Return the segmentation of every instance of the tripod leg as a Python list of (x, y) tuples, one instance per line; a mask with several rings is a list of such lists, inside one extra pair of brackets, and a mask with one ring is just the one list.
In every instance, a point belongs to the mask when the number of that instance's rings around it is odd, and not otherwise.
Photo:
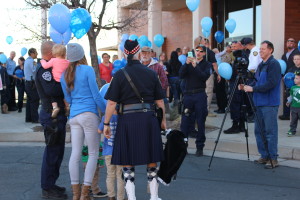
[(244, 113), (243, 113), (245, 117), (244, 117), (245, 133), (246, 142), (247, 152), (247, 156), (248, 160), (250, 160), (249, 155), (249, 149), (248, 136), (249, 138), (248, 129), (248, 124), (247, 119), (248, 115), (246, 111), (246, 105), (242, 105), (242, 108)]
[(215, 143), (214, 149), (210, 160), (208, 170), (210, 170), (211, 165), (215, 152), (220, 136), (222, 132), (223, 127), (225, 122), (225, 120), (229, 111), (230, 105), (232, 101), (235, 90), (236, 91), (239, 79), (240, 78), (236, 78), (233, 89), (233, 91), (231, 91), (231, 92), (227, 106), (225, 114), (223, 118), (221, 126), (216, 140)]

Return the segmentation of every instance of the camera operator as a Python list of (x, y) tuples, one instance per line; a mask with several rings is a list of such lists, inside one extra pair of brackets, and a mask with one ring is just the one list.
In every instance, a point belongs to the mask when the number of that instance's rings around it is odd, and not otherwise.
[[(257, 47), (252, 39), (253, 38), (243, 38), (241, 41), (241, 43), (244, 47), (250, 51), (249, 57), (248, 74), (247, 82), (246, 84), (250, 85), (255, 81), (254, 74), (258, 66), (262, 61), (262, 60), (259, 54), (259, 48)], [(251, 99), (245, 98), (243, 98), (247, 107), (247, 111), (248, 115), (247, 120), (249, 123), (253, 123), (254, 121), (254, 114), (251, 107), (249, 100), (251, 100), (252, 101), (252, 94), (249, 94), (249, 98), (251, 98)], [(244, 97), (246, 97), (245, 94)]]
[[(279, 63), (273, 56), (274, 48), (273, 44), (269, 41), (262, 41), (260, 49), (260, 55), (263, 60), (258, 67), (255, 76), (257, 80), (255, 86), (239, 85), (239, 89), (248, 92), (253, 92), (253, 100), (256, 107), (255, 131), (255, 135), (257, 144), (258, 151), (262, 157), (254, 162), (261, 164), (265, 164), (265, 168), (269, 169), (273, 167), (277, 167), (278, 165), (277, 156), (278, 158), (278, 124), (277, 120), (278, 108), (280, 104), (280, 90), (281, 72), (281, 68)], [(270, 161), (271, 158), (272, 164)]]
[(233, 61), (232, 67), (233, 71), (232, 76), (229, 82), (230, 92), (231, 93), (234, 91), (233, 97), (230, 106), (230, 112), (232, 121), (232, 125), (229, 129), (225, 130), (224, 131), (225, 134), (234, 134), (239, 133), (245, 131), (244, 118), (244, 117), (241, 113), (242, 97), (243, 99), (242, 92), (243, 91), (240, 91), (235, 88), (234, 87), (235, 83), (238, 73), (242, 73), (243, 74), (247, 73), (248, 59), (247, 55), (244, 50), (244, 48), (241, 44), (241, 43), (237, 41), (233, 41), (231, 47), (233, 51), (233, 55), (235, 58), (234, 63)]
[(184, 92), (183, 105), (183, 109), (181, 123), (181, 131), (188, 137), (189, 133), (194, 129), (195, 125), (195, 118), (198, 126), (198, 129), (196, 139), (196, 145), (197, 149), (196, 154), (198, 157), (203, 155), (203, 149), (206, 138), (205, 135), (205, 121), (208, 113), (207, 106), (207, 96), (205, 91), (206, 87), (206, 82), (210, 76), (211, 72), (212, 64), (206, 61), (204, 58), (206, 54), (206, 47), (204, 46), (198, 45), (195, 49), (196, 58), (188, 57), (185, 64), (180, 68), (179, 75), (180, 78), (185, 80), (186, 84)]

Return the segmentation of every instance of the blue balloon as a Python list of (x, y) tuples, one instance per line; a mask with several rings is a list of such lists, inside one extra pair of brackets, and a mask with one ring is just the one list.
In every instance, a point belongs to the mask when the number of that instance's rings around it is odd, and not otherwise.
[(57, 44), (61, 44), (66, 45), (70, 41), (72, 33), (69, 27), (69, 30), (68, 28), (66, 32), (62, 34), (57, 31), (51, 26), (50, 25), (50, 30), (49, 32), (50, 36), (54, 43), (55, 42)]
[(122, 34), (121, 39), (122, 42), (125, 42), (129, 37), (129, 35), (127, 34)]
[(124, 43), (120, 43), (119, 45), (119, 49), (123, 52), (124, 52)]
[(104, 98), (107, 91), (110, 85), (110, 83), (107, 83), (103, 85), (100, 90), (100, 96)]
[(161, 47), (162, 46), (164, 42), (164, 37), (160, 34), (158, 34), (154, 36), (154, 40), (153, 40), (155, 45), (158, 47)]
[(82, 37), (89, 31), (92, 24), (91, 17), (89, 13), (86, 9), (80, 8), (76, 8), (78, 9), (73, 10), (71, 14), (71, 20), (70, 27), (72, 32), (77, 39), (79, 39)]
[(147, 46), (151, 48), (152, 48), (152, 42), (148, 40), (148, 45)]
[(217, 31), (214, 36), (217, 42), (220, 43), (223, 41), (224, 37), (224, 33), (221, 31)]
[(122, 63), (122, 67), (125, 67), (127, 64), (127, 60), (124, 58), (123, 57), (121, 61)]
[(179, 60), (182, 64), (183, 66), (185, 63), (187, 58), (185, 54), (184, 56), (183, 54), (178, 57)]
[(186, 4), (189, 10), (193, 12), (197, 9), (200, 3), (200, 0), (186, 0)]
[(27, 52), (27, 48), (23, 47), (21, 50), (21, 56), (24, 56)]
[(134, 34), (133, 34), (129, 36), (129, 40), (138, 40), (138, 36)]
[(281, 74), (285, 74), (287, 66), (286, 62), (284, 60), (278, 59), (277, 61), (279, 62), (281, 69)]
[(225, 24), (226, 29), (229, 33), (233, 33), (236, 27), (236, 21), (233, 19), (228, 19)]
[(5, 64), (7, 60), (7, 59), (6, 55), (2, 53), (1, 55), (0, 53), (0, 62), (3, 64)]
[(232, 74), (232, 68), (230, 64), (224, 62), (222, 63), (218, 66), (218, 71), (221, 77), (222, 77), (227, 80), (229, 80), (231, 78)]
[(107, 100), (104, 98), (107, 91), (110, 85), (111, 84), (107, 83), (106, 84), (102, 86), (99, 92), (100, 94), (100, 98), (101, 96), (100, 101), (100, 108), (101, 112), (105, 113), (106, 106), (107, 104)]
[(11, 44), (13, 41), (13, 37), (11, 36), (7, 36), (6, 38), (6, 42), (9, 44)]
[(98, 60), (98, 64), (102, 63), (101, 62), (101, 56), (99, 55), (97, 56)]
[(104, 98), (101, 97), (99, 100), (100, 104), (99, 107), (102, 113), (105, 113), (106, 107), (106, 102), (104, 102)]
[(18, 69), (15, 71), (15, 75), (19, 78), (23, 78), (24, 76), (24, 72), (20, 69)]
[(115, 73), (119, 70), (121, 69), (119, 68), (114, 68), (111, 73), (112, 75), (113, 77)]
[(213, 22), (211, 18), (209, 17), (204, 17), (203, 19), (202, 17), (201, 23), (202, 29), (203, 29), (208, 32), (210, 32), (211, 28), (212, 28)]
[(209, 31), (207, 31), (203, 29), (202, 28), (202, 33), (205, 38), (208, 38), (211, 33), (209, 29)]
[(138, 38), (138, 42), (141, 48), (148, 45), (148, 37), (145, 35), (143, 35)]
[(288, 72), (284, 77), (284, 82), (287, 88), (290, 88), (296, 84), (294, 82), (295, 74), (291, 72)]
[(122, 66), (122, 61), (120, 60), (115, 60), (113, 64), (113, 68), (117, 68), (118, 69), (122, 68), (123, 64)]
[(65, 5), (61, 4), (56, 4), (52, 6), (51, 6), (49, 10), (49, 13), (48, 18), (49, 22), (54, 29), (61, 34), (65, 33), (69, 27), (70, 25), (71, 19), (71, 15), (70, 11)]

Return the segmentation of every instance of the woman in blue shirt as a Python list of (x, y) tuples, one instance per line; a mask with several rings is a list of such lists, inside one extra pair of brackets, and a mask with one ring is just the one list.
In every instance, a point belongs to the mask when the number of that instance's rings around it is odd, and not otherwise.
[[(87, 63), (82, 46), (75, 43), (71, 43), (67, 45), (67, 59), (71, 62), (61, 78), (61, 84), (65, 96), (65, 100), (70, 104), (70, 121), (72, 148), (71, 156), (69, 162), (69, 168), (70, 176), (73, 192), (73, 199), (89, 199), (89, 187), (91, 186), (93, 177), (96, 169), (98, 156), (100, 138), (97, 132), (99, 121), (97, 106), (100, 107), (100, 97), (96, 80), (95, 73), (92, 67), (87, 65)], [(80, 197), (79, 172), (81, 155), (81, 150), (85, 139), (89, 150), (89, 158), (85, 169), (84, 180)]]

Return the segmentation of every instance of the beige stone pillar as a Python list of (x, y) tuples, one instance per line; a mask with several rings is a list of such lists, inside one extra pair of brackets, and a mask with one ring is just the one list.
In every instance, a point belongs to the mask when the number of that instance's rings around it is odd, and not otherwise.
[(201, 24), (201, 19), (206, 16), (211, 17), (211, 5), (210, 1), (212, 0), (201, 0), (198, 9), (194, 11), (192, 16), (193, 20), (193, 40), (197, 37), (201, 35), (202, 37), (202, 28), (200, 22)]
[(262, 36), (261, 34), (262, 41), (267, 40), (271, 41), (274, 45), (275, 50), (273, 54), (276, 59), (280, 59), (282, 55), (284, 52), (284, 47), (285, 43), (284, 39), (285, 29), (285, 0), (262, 0), (261, 2), (262, 6), (261, 11), (262, 20), (261, 18), (262, 24), (262, 28), (261, 26), (262, 32)]
[[(274, 45), (274, 49), (275, 49), (273, 54), (276, 59), (281, 59), (281, 57), (284, 52), (285, 40), (284, 42), (285, 36), (285, 0), (262, 0), (261, 3), (262, 7), (261, 11), (262, 17), (261, 22), (262, 20), (262, 25), (261, 30), (262, 28), (262, 36), (261, 34), (262, 41), (267, 40), (271, 41)], [(282, 103), (281, 103), (278, 114), (280, 115), (283, 113), (283, 108)], [(283, 94), (283, 83), (281, 89), (281, 94)], [(281, 102), (282, 102), (283, 102), (283, 95), (281, 95)]]
[(147, 2), (149, 2), (148, 9), (148, 38), (152, 43), (152, 47), (155, 52), (156, 52), (157, 56), (158, 57), (161, 52), (161, 47), (159, 48), (155, 45), (153, 41), (153, 37), (157, 34), (162, 34), (162, 0), (151, 0)]
[[(129, 17), (129, 9), (128, 9), (121, 7), (120, 3), (118, 6), (117, 13), (118, 11), (118, 21), (123, 21)], [(123, 56), (123, 52), (119, 49), (119, 45), (121, 41), (121, 37), (123, 33), (120, 31), (118, 31), (118, 41), (117, 45), (118, 51), (118, 56), (120, 60)]]

